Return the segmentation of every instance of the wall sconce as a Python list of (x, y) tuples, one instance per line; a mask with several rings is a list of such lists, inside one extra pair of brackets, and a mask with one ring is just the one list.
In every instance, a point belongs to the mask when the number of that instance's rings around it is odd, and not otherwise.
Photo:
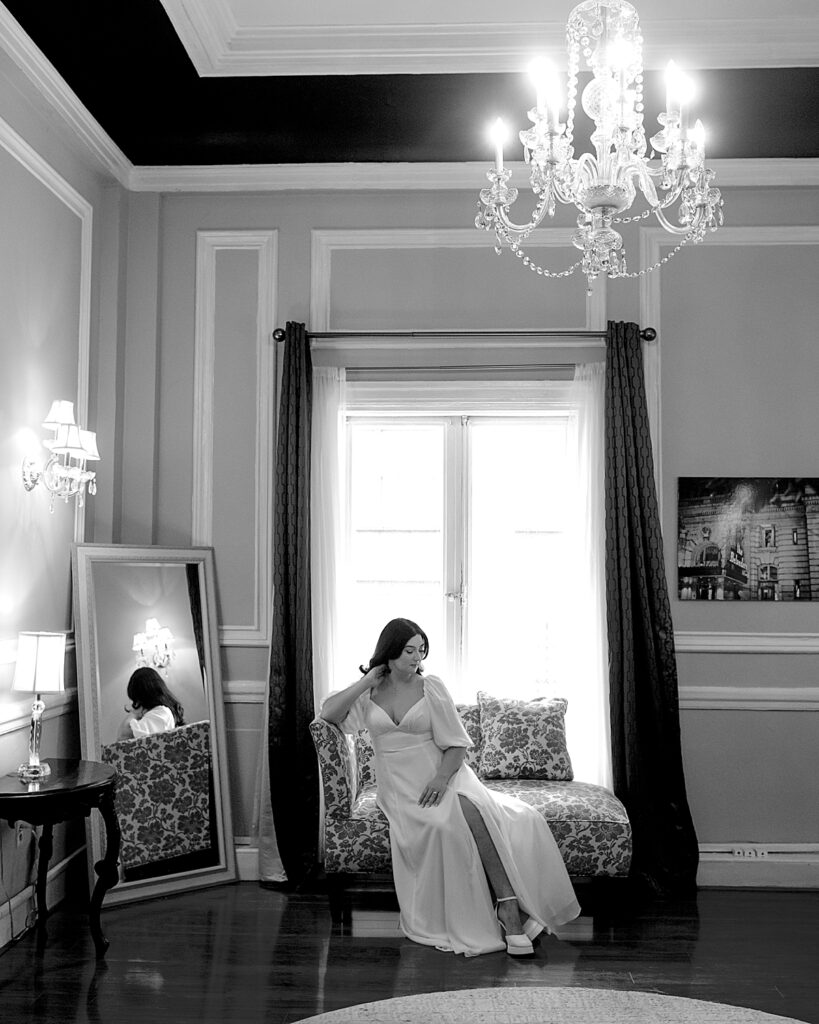
[(150, 667), (161, 670), (166, 671), (175, 655), (172, 646), (174, 638), (170, 628), (162, 627), (156, 618), (151, 618), (146, 621), (145, 631), (134, 635), (132, 651), (137, 652), (136, 662), (138, 667)]
[(31, 458), (24, 459), (22, 469), (23, 485), (27, 491), (33, 490), (41, 480), (50, 494), (49, 510), (53, 513), (55, 496), (67, 503), (70, 498), (77, 497), (80, 507), (84, 504), (86, 488), (91, 495), (96, 493), (95, 473), (86, 468), (86, 463), (100, 459), (94, 432), (82, 429), (74, 421), (73, 401), (55, 400), (42, 426), (53, 431), (53, 437), (44, 439), (43, 444), (52, 454), (42, 468)]
[(17, 774), (24, 780), (38, 780), (50, 775), (51, 769), (47, 763), (41, 763), (39, 754), (43, 714), (45, 706), (39, 694), (61, 692), (64, 688), (64, 669), (66, 637), (64, 633), (32, 632), (21, 632), (18, 637), (17, 659), (13, 683), (13, 690), (34, 694), (30, 726), (28, 762), (20, 765)]

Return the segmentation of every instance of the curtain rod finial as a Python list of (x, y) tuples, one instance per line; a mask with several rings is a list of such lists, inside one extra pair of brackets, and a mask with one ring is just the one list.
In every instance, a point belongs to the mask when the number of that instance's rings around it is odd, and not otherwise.
[(641, 339), (647, 342), (651, 342), (655, 340), (657, 336), (657, 332), (656, 329), (650, 327), (642, 330), (640, 334)]
[(282, 328), (276, 328), (273, 332), (273, 338), (275, 341), (280, 342), (285, 340), (285, 330)]

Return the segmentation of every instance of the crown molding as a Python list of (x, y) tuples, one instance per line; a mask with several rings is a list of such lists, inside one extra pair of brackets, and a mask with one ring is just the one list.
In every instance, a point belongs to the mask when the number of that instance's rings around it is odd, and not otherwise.
[[(429, 163), (353, 163), (222, 165), (161, 167), (135, 166), (128, 177), (127, 186), (133, 191), (158, 192), (199, 192), (358, 191), (381, 190), (415, 191), (471, 190), (483, 188), (490, 162)], [(713, 160), (708, 164), (716, 173), (715, 184), (721, 187), (819, 187), (819, 158), (795, 159)], [(526, 181), (528, 173), (524, 162), (507, 163), (517, 181)]]
[(128, 179), (134, 165), (89, 112), (66, 82), (0, 2), (0, 46), (27, 77), (92, 157), (98, 168), (127, 187)]
[[(197, 0), (163, 0), (164, 7), (200, 77), (374, 74), (504, 73), (520, 71), (536, 53), (565, 51), (565, 19), (541, 20), (533, 4), (529, 6), (537, 21), (524, 17), (531, 12), (518, 7), (519, 20), (471, 21), (475, 16), (465, 4), (463, 17), (449, 22), (416, 23), (398, 3), (389, 10), (392, 20), (366, 21), (366, 4), (348, 12), (346, 23), (329, 24), (332, 13), (304, 11), (304, 24), (286, 24), (286, 14), (275, 23), (240, 24), (228, 0), (212, 0), (206, 5)], [(742, 18), (696, 17), (668, 20), (643, 11), (642, 26), (646, 39), (643, 55), (646, 69), (663, 69), (671, 57), (689, 68), (814, 66), (819, 48), (819, 18), (808, 16), (756, 16), (747, 5)], [(457, 18), (458, 8), (449, 8)]]

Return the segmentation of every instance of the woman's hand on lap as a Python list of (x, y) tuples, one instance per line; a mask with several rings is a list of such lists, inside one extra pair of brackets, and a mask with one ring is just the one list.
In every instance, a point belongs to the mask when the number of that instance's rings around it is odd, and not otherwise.
[(435, 806), (439, 804), (447, 788), (447, 780), (437, 776), (427, 784), (422, 793), (418, 802), (421, 807)]

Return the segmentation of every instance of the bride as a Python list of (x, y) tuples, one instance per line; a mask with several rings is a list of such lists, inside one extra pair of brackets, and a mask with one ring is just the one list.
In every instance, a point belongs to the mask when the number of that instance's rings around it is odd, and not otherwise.
[(533, 954), (533, 938), (575, 918), (580, 909), (557, 846), (543, 815), (520, 800), (488, 790), (464, 761), (471, 740), (443, 683), (436, 676), (423, 676), (422, 663), (430, 651), (427, 636), (415, 622), (402, 618), (390, 620), (381, 632), (373, 655), (359, 680), (325, 700), (320, 716), (351, 734), (367, 728), (374, 747), (378, 805), (389, 820), (394, 881), (400, 908), (400, 926), (407, 937), (417, 942), (471, 956), (505, 949), (514, 957)]

